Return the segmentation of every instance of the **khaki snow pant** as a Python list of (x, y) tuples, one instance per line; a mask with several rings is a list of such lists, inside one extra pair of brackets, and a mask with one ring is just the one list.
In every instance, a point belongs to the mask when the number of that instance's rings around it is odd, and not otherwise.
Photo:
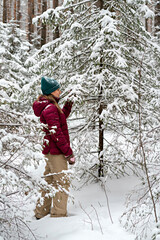
[[(45, 179), (48, 183), (49, 184), (53, 185), (57, 190), (59, 186), (68, 191), (69, 187), (69, 180), (67, 176), (67, 174), (61, 173), (60, 172), (64, 170), (68, 170), (68, 164), (64, 156), (65, 155), (55, 155), (47, 154), (46, 157), (46, 165), (44, 175), (52, 174), (53, 173), (54, 174), (50, 176), (46, 176)], [(40, 200), (38, 200), (35, 211), (35, 217), (40, 218), (41, 218), (45, 216), (50, 213), (51, 218), (52, 217), (60, 217), (67, 216), (67, 205), (68, 195), (62, 190), (56, 193), (54, 197), (53, 198), (49, 197), (45, 197), (46, 192), (42, 190), (41, 195), (43, 197), (44, 201), (43, 200), (43, 205), (40, 205)]]

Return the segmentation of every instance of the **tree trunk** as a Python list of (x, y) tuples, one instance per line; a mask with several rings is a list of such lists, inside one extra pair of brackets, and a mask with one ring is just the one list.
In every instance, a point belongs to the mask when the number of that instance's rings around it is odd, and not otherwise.
[(95, 4), (97, 7), (98, 8), (102, 9), (103, 7), (103, 0), (98, 0), (98, 2), (97, 0)]
[[(43, 46), (46, 42), (46, 24), (44, 23), (42, 23), (41, 39), (41, 46)], [(46, 11), (47, 9), (47, 0), (42, 0), (42, 13)]]
[(28, 0), (28, 39), (30, 43), (32, 42), (34, 30), (34, 25), (32, 24), (32, 20), (34, 17), (34, 0)]
[(53, 0), (53, 8), (55, 9), (58, 5), (58, 0)]
[(154, 23), (155, 27), (155, 35), (158, 35), (159, 39), (160, 37), (160, 1), (158, 0), (157, 0), (155, 6), (155, 25)]
[(3, 23), (7, 23), (7, 6), (8, 0), (3, 0)]
[(12, 1), (10, 0), (8, 0), (8, 4), (7, 9), (8, 10), (7, 15), (8, 21), (6, 22), (10, 22), (11, 18), (12, 18), (11, 14), (12, 8)]
[[(103, 124), (103, 120), (100, 119), (101, 114), (103, 110), (103, 106), (101, 102), (99, 108), (99, 146), (98, 153), (99, 159), (99, 163), (98, 176), (100, 177), (104, 177), (103, 166), (103, 153), (102, 155), (103, 148), (104, 142), (103, 144), (104, 135)], [(101, 101), (102, 89), (103, 88), (100, 88), (100, 92), (99, 101)]]
[[(103, 139), (104, 141), (104, 136), (103, 121), (100, 117), (103, 110), (103, 103), (101, 103), (101, 99), (103, 91), (102, 86), (100, 86), (99, 93), (99, 100), (100, 104), (98, 112), (99, 114), (99, 144), (98, 153), (99, 163), (98, 176), (100, 177), (104, 177), (103, 167), (104, 157), (102, 153), (103, 151), (104, 143)], [(101, 73), (103, 66), (103, 50), (101, 51), (100, 68), (100, 73)], [(103, 0), (98, 0), (98, 2), (96, 4), (97, 7), (101, 9), (103, 8)]]
[(145, 19), (145, 28), (149, 33), (149, 19)]
[[(54, 39), (59, 38), (59, 29), (57, 25), (54, 33), (53, 38)], [(56, 9), (54, 8), (58, 7), (58, 0), (53, 0), (53, 8)]]
[[(152, 22), (152, 18), (148, 18), (146, 19), (145, 20), (145, 28), (148, 32), (152, 33), (152, 24), (153, 26)], [(153, 7), (151, 4), (147, 3), (146, 4), (151, 10)]]
[(20, 10), (21, 5), (21, 1), (19, 0), (17, 0), (17, 23), (20, 28), (21, 14), (21, 8)]
[[(38, 21), (37, 26), (37, 33), (38, 37), (37, 46), (35, 47), (40, 48), (41, 46), (41, 25), (40, 21)], [(37, 4), (38, 4), (37, 10), (37, 14), (38, 16), (41, 15), (42, 11), (42, 5), (41, 0), (38, 0)]]
[(17, 19), (17, 0), (14, 0), (14, 20), (16, 23)]
[(38, 0), (38, 15), (42, 14), (41, 13), (41, 0)]

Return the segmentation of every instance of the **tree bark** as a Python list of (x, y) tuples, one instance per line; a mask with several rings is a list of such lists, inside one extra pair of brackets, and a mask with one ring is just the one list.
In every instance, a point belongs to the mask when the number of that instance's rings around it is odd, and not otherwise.
[(53, 0), (53, 8), (55, 9), (58, 5), (58, 0)]
[(148, 32), (152, 32), (152, 23), (151, 19), (145, 19), (145, 28)]
[(21, 5), (21, 1), (19, 0), (17, 0), (17, 23), (20, 28), (21, 14), (21, 7), (20, 9)]
[[(104, 177), (104, 173), (103, 168), (104, 157), (102, 151), (103, 153), (104, 143), (104, 136), (103, 121), (100, 117), (103, 110), (103, 103), (101, 103), (101, 100), (103, 91), (102, 86), (100, 86), (99, 91), (99, 100), (100, 104), (98, 112), (99, 114), (99, 144), (98, 153), (99, 163), (98, 176), (100, 177)], [(100, 68), (100, 72), (102, 72), (103, 64), (103, 50), (101, 51)], [(103, 0), (98, 0), (98, 2), (96, 4), (97, 7), (101, 9), (103, 8)]]
[[(38, 34), (37, 48), (40, 48), (41, 46), (41, 25), (40, 21), (38, 21), (37, 26), (37, 36)], [(42, 11), (42, 5), (41, 0), (38, 0), (37, 4), (38, 4), (37, 10), (37, 14), (38, 16), (41, 15)]]
[(41, 13), (41, 0), (38, 0), (38, 15), (42, 14)]
[(34, 30), (34, 25), (32, 24), (32, 20), (34, 17), (34, 0), (28, 0), (28, 39), (30, 43), (32, 42)]
[[(145, 29), (149, 32), (151, 33), (152, 31), (152, 24), (153, 26), (152, 22), (152, 18), (149, 18), (145, 19)], [(152, 5), (147, 3), (145, 4), (151, 9), (152, 9)]]
[(17, 19), (17, 0), (14, 0), (14, 20), (16, 23)]
[(8, 18), (7, 22), (9, 22), (11, 20), (12, 16), (11, 15), (12, 5), (12, 1), (10, 0), (8, 0), (8, 4), (7, 9), (8, 10), (7, 15), (7, 20)]
[[(42, 23), (41, 39), (41, 46), (43, 46), (46, 42), (46, 24), (44, 23)], [(47, 0), (42, 0), (42, 13), (46, 11), (47, 9)]]
[[(103, 106), (101, 102), (99, 108), (99, 148), (98, 152), (99, 158), (99, 163), (98, 176), (100, 177), (104, 177), (103, 166), (103, 154), (102, 154), (104, 142), (103, 139), (104, 141), (104, 136), (103, 121), (100, 117), (103, 110)], [(99, 101), (101, 101), (102, 89), (103, 88), (100, 88), (100, 92)]]
[[(53, 38), (54, 39), (59, 38), (59, 29), (57, 25), (54, 33)], [(58, 7), (58, 0), (53, 0), (53, 8), (56, 9), (54, 8)]]
[(7, 6), (8, 0), (3, 0), (3, 23), (7, 23)]
[(98, 0), (95, 4), (97, 7), (98, 8), (102, 9), (103, 7), (103, 0)]
[(155, 35), (158, 35), (159, 39), (160, 37), (160, 1), (158, 0), (156, 0), (155, 9), (155, 20), (154, 24), (155, 28)]

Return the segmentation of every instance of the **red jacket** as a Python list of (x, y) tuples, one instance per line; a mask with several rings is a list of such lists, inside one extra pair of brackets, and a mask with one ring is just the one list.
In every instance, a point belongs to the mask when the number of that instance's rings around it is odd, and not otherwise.
[(72, 154), (72, 150), (70, 147), (70, 143), (68, 129), (66, 118), (68, 117), (71, 111), (72, 104), (68, 102), (66, 102), (62, 110), (63, 112), (64, 113), (60, 113), (57, 107), (51, 102), (43, 97), (42, 97), (38, 100), (40, 101), (35, 101), (33, 104), (33, 109), (36, 116), (40, 117), (40, 122), (46, 125), (43, 129), (45, 133), (44, 141), (43, 145), (43, 149), (42, 153), (44, 154), (48, 154), (49, 153), (53, 155), (63, 154), (67, 156)]

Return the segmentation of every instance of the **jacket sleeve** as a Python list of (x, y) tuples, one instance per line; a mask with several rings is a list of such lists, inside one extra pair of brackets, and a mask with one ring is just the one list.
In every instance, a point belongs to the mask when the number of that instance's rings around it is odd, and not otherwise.
[(70, 113), (72, 108), (73, 102), (72, 102), (68, 100), (69, 101), (66, 101), (65, 105), (64, 105), (62, 110), (64, 113), (67, 119)]
[(58, 110), (56, 106), (52, 104), (47, 109), (43, 111), (43, 115), (45, 119), (47, 124), (48, 124), (49, 132), (50, 130), (52, 140), (55, 142), (56, 146), (60, 149), (63, 154), (67, 156), (72, 154), (72, 150), (69, 145), (69, 144), (66, 139), (61, 129), (60, 122), (60, 120)]

